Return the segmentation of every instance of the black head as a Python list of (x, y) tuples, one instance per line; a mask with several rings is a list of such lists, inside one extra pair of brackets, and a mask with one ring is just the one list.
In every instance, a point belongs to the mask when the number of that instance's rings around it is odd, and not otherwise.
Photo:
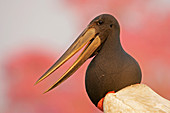
[(94, 27), (96, 29), (96, 33), (98, 34), (102, 41), (103, 41), (110, 35), (108, 34), (115, 33), (120, 33), (120, 27), (118, 21), (117, 22), (116, 18), (109, 14), (102, 14), (100, 15), (95, 18), (90, 22), (89, 27)]
[[(112, 38), (119, 38), (120, 31), (120, 27), (118, 21), (117, 22), (116, 18), (109, 14), (102, 14), (98, 16), (91, 21), (88, 26), (90, 28), (95, 28), (96, 32), (96, 35), (98, 35), (101, 41), (101, 45), (98, 48), (91, 56), (91, 57), (97, 54), (100, 50), (105, 42), (108, 38), (110, 35), (111, 37)], [(115, 41), (112, 43), (116, 42), (117, 44), (116, 40), (118, 39), (113, 39), (111, 39)], [(118, 35), (118, 37), (114, 37), (113, 35)], [(119, 42), (119, 39), (118, 40)]]

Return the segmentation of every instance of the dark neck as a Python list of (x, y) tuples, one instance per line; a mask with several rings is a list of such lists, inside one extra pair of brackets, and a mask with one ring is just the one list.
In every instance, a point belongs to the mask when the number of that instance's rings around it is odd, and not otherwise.
[(124, 51), (122, 47), (120, 42), (119, 33), (116, 34), (114, 33), (112, 34), (108, 37), (100, 51), (92, 61), (93, 62), (99, 67), (101, 68), (101, 70), (107, 73), (112, 73), (116, 71), (120, 71), (121, 67), (124, 65), (124, 61), (126, 58), (128, 54)]
[(102, 48), (103, 49), (101, 49), (99, 54), (102, 55), (106, 56), (110, 55), (112, 58), (117, 55), (118, 55), (123, 52), (124, 52), (124, 51), (121, 45), (119, 36), (119, 32), (114, 33), (114, 32), (108, 36)]

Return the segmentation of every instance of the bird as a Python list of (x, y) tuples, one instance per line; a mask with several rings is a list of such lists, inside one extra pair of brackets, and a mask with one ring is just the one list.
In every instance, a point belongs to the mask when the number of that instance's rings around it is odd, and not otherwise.
[(141, 84), (142, 75), (140, 67), (137, 61), (130, 55), (125, 51), (121, 44), (120, 39), (120, 26), (116, 18), (110, 14), (101, 14), (93, 19), (87, 26), (85, 29), (78, 37), (73, 43), (59, 59), (34, 83), (37, 84), (43, 80), (56, 70), (80, 50), (83, 49), (83, 50), (75, 61), (69, 69), (48, 89), (43, 93), (46, 93), (59, 85), (71, 76), (74, 72), (78, 70), (81, 65), (90, 58), (93, 58), (87, 68), (85, 78), (85, 83), (86, 91), (90, 99), (96, 107), (100, 101), (107, 93), (111, 91), (116, 92), (128, 86), (135, 84)]

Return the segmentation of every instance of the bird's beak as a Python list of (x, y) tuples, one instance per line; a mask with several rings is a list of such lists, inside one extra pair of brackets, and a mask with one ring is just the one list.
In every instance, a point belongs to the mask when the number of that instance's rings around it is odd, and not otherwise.
[(84, 63), (93, 53), (101, 44), (101, 41), (99, 37), (96, 32), (95, 28), (88, 28), (84, 30), (80, 35), (68, 49), (55, 63), (55, 64), (50, 67), (48, 71), (41, 76), (36, 82), (35, 84), (39, 83), (41, 81), (47, 77), (57, 69), (69, 59), (82, 48), (85, 46), (84, 50), (82, 52), (77, 59), (67, 71), (60, 77), (58, 81), (47, 90), (43, 93), (45, 93), (51, 90), (60, 84), (68, 78)]

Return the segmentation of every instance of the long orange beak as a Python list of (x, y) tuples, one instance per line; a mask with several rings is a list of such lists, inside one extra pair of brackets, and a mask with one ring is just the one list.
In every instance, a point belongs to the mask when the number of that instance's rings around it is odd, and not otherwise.
[(85, 29), (80, 35), (68, 49), (55, 63), (55, 64), (50, 67), (47, 72), (42, 75), (36, 82), (35, 84), (36, 84), (43, 80), (47, 77), (57, 69), (68, 60), (74, 55), (81, 49), (85, 46), (84, 50), (82, 52), (77, 59), (72, 65), (59, 79), (56, 83), (52, 85), (49, 89), (44, 92), (45, 93), (51, 90), (60, 84), (68, 78), (84, 63), (93, 53), (101, 44), (101, 41), (98, 35), (96, 35), (96, 31), (95, 28), (88, 28), (90, 29)]

